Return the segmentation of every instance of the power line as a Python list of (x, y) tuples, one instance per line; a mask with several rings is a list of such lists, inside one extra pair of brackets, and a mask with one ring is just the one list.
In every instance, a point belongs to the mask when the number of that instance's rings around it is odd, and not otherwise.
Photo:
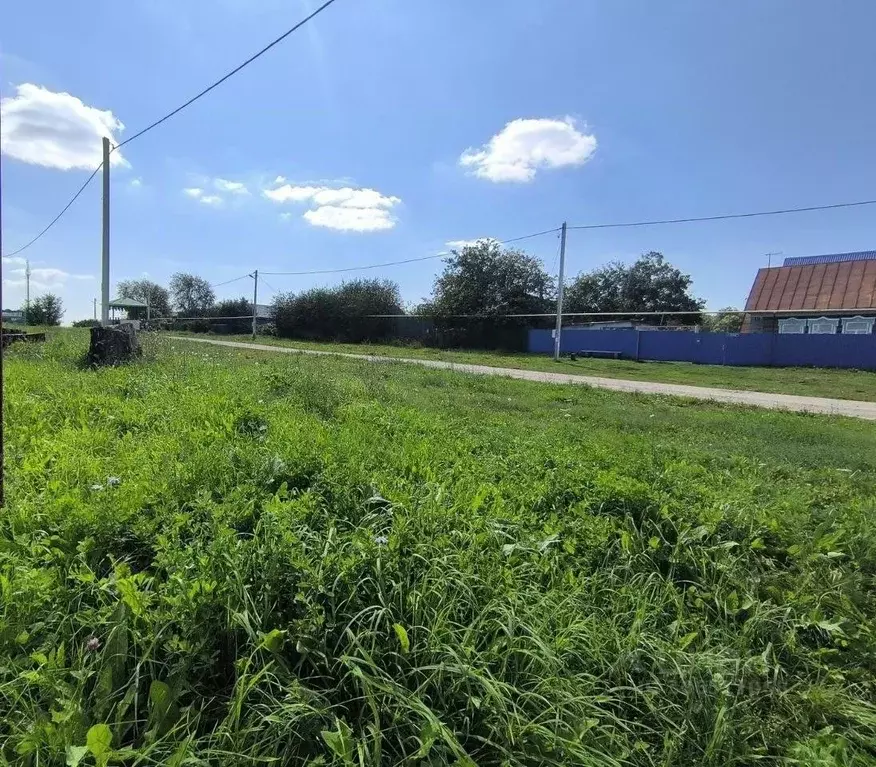
[(45, 228), (29, 242), (11, 253), (3, 254), (3, 257), (10, 257), (14, 256), (28, 248), (36, 242), (51, 229), (54, 225), (66, 212), (73, 204), (86, 188), (103, 166), (102, 162), (92, 173), (85, 182), (65, 206)]
[[(261, 281), (262, 284), (276, 294), (277, 294), (281, 292), (272, 286), (272, 285), (262, 278)], [(260, 276), (261, 278), (261, 273)]]
[(296, 276), (328, 274), (372, 269), (424, 261), (439, 258), (446, 258), (452, 254), (448, 252), (428, 256), (391, 262), (335, 269), (288, 272), (259, 272), (262, 274), (281, 276)]
[(253, 277), (250, 273), (239, 277), (234, 278), (227, 281), (209, 285), (210, 288), (215, 288), (230, 284), (245, 279)]
[[(137, 139), (180, 112), (239, 72), (289, 36), (311, 20), (335, 2), (337, 0), (327, 0), (318, 8), (252, 56), (183, 104), (117, 145), (112, 148), (113, 152)], [(51, 229), (73, 204), (101, 169), (103, 164), (101, 163), (54, 219), (35, 237), (29, 242), (20, 248), (3, 256), (8, 257), (16, 255), (32, 245)]]
[(120, 148), (135, 140), (180, 112), (226, 81), (281, 42), (333, 4), (337, 0), (327, 0), (318, 8), (252, 56), (196, 95), (175, 109), (119, 144), (116, 149)]
[(781, 215), (866, 206), (876, 204), (876, 199), (817, 206), (803, 207), (764, 211), (686, 218), (621, 223), (615, 223), (569, 226), (569, 230), (591, 230), (596, 229), (641, 227), (645, 226), (699, 222)]
[[(453, 255), (453, 251), (446, 251), (434, 255), (383, 263), (333, 269), (301, 271), (295, 272), (260, 272), (260, 274), (283, 276), (296, 276), (330, 274), (354, 271), (366, 270), (443, 258), (447, 258)], [(496, 242), (499, 246), (528, 239), (559, 231), (559, 227), (552, 229), (525, 235), (518, 237)]]

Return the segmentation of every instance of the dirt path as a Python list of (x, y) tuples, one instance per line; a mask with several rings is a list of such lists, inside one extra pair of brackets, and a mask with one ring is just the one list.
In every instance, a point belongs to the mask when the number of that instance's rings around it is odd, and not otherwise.
[(677, 396), (783, 410), (845, 416), (876, 421), (876, 403), (858, 401), (734, 390), (674, 384), (646, 382), (478, 365), (433, 360), (352, 354), (259, 344), (173, 336), (175, 340), (270, 352), (332, 356), (383, 363), (396, 362), (484, 375), (494, 375), (550, 383), (585, 385), (618, 391)]

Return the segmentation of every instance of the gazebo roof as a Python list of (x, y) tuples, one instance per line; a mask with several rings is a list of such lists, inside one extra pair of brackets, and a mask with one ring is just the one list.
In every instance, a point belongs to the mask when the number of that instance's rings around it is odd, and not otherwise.
[(121, 308), (125, 309), (134, 308), (147, 308), (147, 303), (135, 299), (127, 298), (117, 298), (117, 299), (110, 301), (108, 305), (111, 308)]

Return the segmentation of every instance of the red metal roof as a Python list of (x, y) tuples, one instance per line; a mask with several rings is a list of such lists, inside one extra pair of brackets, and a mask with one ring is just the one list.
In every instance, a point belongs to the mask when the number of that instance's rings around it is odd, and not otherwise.
[(759, 270), (745, 306), (747, 311), (813, 311), (826, 312), (864, 310), (876, 310), (876, 259), (763, 268)]

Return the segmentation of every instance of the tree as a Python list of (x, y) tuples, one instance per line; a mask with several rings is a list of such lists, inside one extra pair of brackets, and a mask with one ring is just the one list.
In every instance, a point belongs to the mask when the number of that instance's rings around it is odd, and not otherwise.
[(483, 240), (455, 251), (447, 262), (443, 273), (436, 279), (430, 304), (436, 315), (472, 315), (498, 317), (509, 314), (549, 312), (555, 296), (555, 285), (553, 279), (544, 269), (541, 262), (521, 251), (512, 249), (504, 250), (494, 241)]
[[(579, 274), (566, 290), (564, 311), (581, 313), (622, 312), (634, 316), (639, 312), (698, 312), (704, 307), (705, 302), (690, 295), (691, 278), (666, 261), (662, 253), (650, 252), (642, 255), (631, 267), (618, 262), (613, 262), (591, 272)], [(680, 315), (681, 324), (697, 324), (700, 320), (699, 314), (691, 315)]]
[(734, 307), (725, 307), (714, 315), (708, 315), (704, 317), (703, 324), (704, 329), (711, 332), (736, 333), (740, 333), (744, 319), (744, 313)]
[(184, 273), (176, 273), (170, 279), (170, 291), (173, 305), (179, 314), (185, 317), (201, 317), (207, 315), (215, 303), (215, 294), (207, 281), (195, 275)]
[(436, 279), (431, 300), (428, 304), (434, 314), (439, 346), (451, 347), (501, 348), (519, 350), (526, 348), (526, 328), (546, 324), (537, 318), (509, 317), (518, 314), (539, 314), (551, 311), (556, 291), (554, 280), (544, 269), (540, 261), (519, 250), (503, 250), (497, 241), (483, 240), (454, 252), (446, 264), (443, 273)]
[(28, 325), (49, 326), (59, 326), (64, 312), (62, 300), (57, 296), (53, 294), (44, 294), (31, 301), (26, 311), (26, 322)]
[[(236, 299), (228, 299), (217, 302), (209, 312), (210, 316), (217, 318), (221, 324), (227, 327), (228, 332), (239, 334), (246, 333), (251, 330), (253, 309), (251, 303), (244, 297)], [(223, 318), (236, 318), (234, 319), (221, 319)]]
[(403, 314), (399, 286), (390, 280), (368, 279), (357, 279), (333, 288), (314, 288), (299, 294), (281, 294), (275, 298), (271, 310), (278, 336), (354, 342), (383, 339), (392, 336), (397, 324), (393, 318), (374, 316)]
[(390, 318), (372, 316), (403, 313), (398, 285), (390, 280), (366, 279), (357, 279), (333, 288), (315, 288), (297, 295), (285, 294), (278, 297), (272, 306), (272, 311), (278, 336), (341, 340), (357, 342), (365, 340), (385, 338), (391, 335), (396, 323)]
[[(139, 300), (149, 305), (149, 313), (151, 317), (166, 317), (170, 315), (170, 299), (168, 290), (159, 284), (146, 279), (138, 280), (125, 280), (118, 283), (117, 290), (119, 297)], [(133, 317), (140, 318), (145, 318), (147, 313), (145, 309), (140, 310), (129, 310), (128, 314)]]

